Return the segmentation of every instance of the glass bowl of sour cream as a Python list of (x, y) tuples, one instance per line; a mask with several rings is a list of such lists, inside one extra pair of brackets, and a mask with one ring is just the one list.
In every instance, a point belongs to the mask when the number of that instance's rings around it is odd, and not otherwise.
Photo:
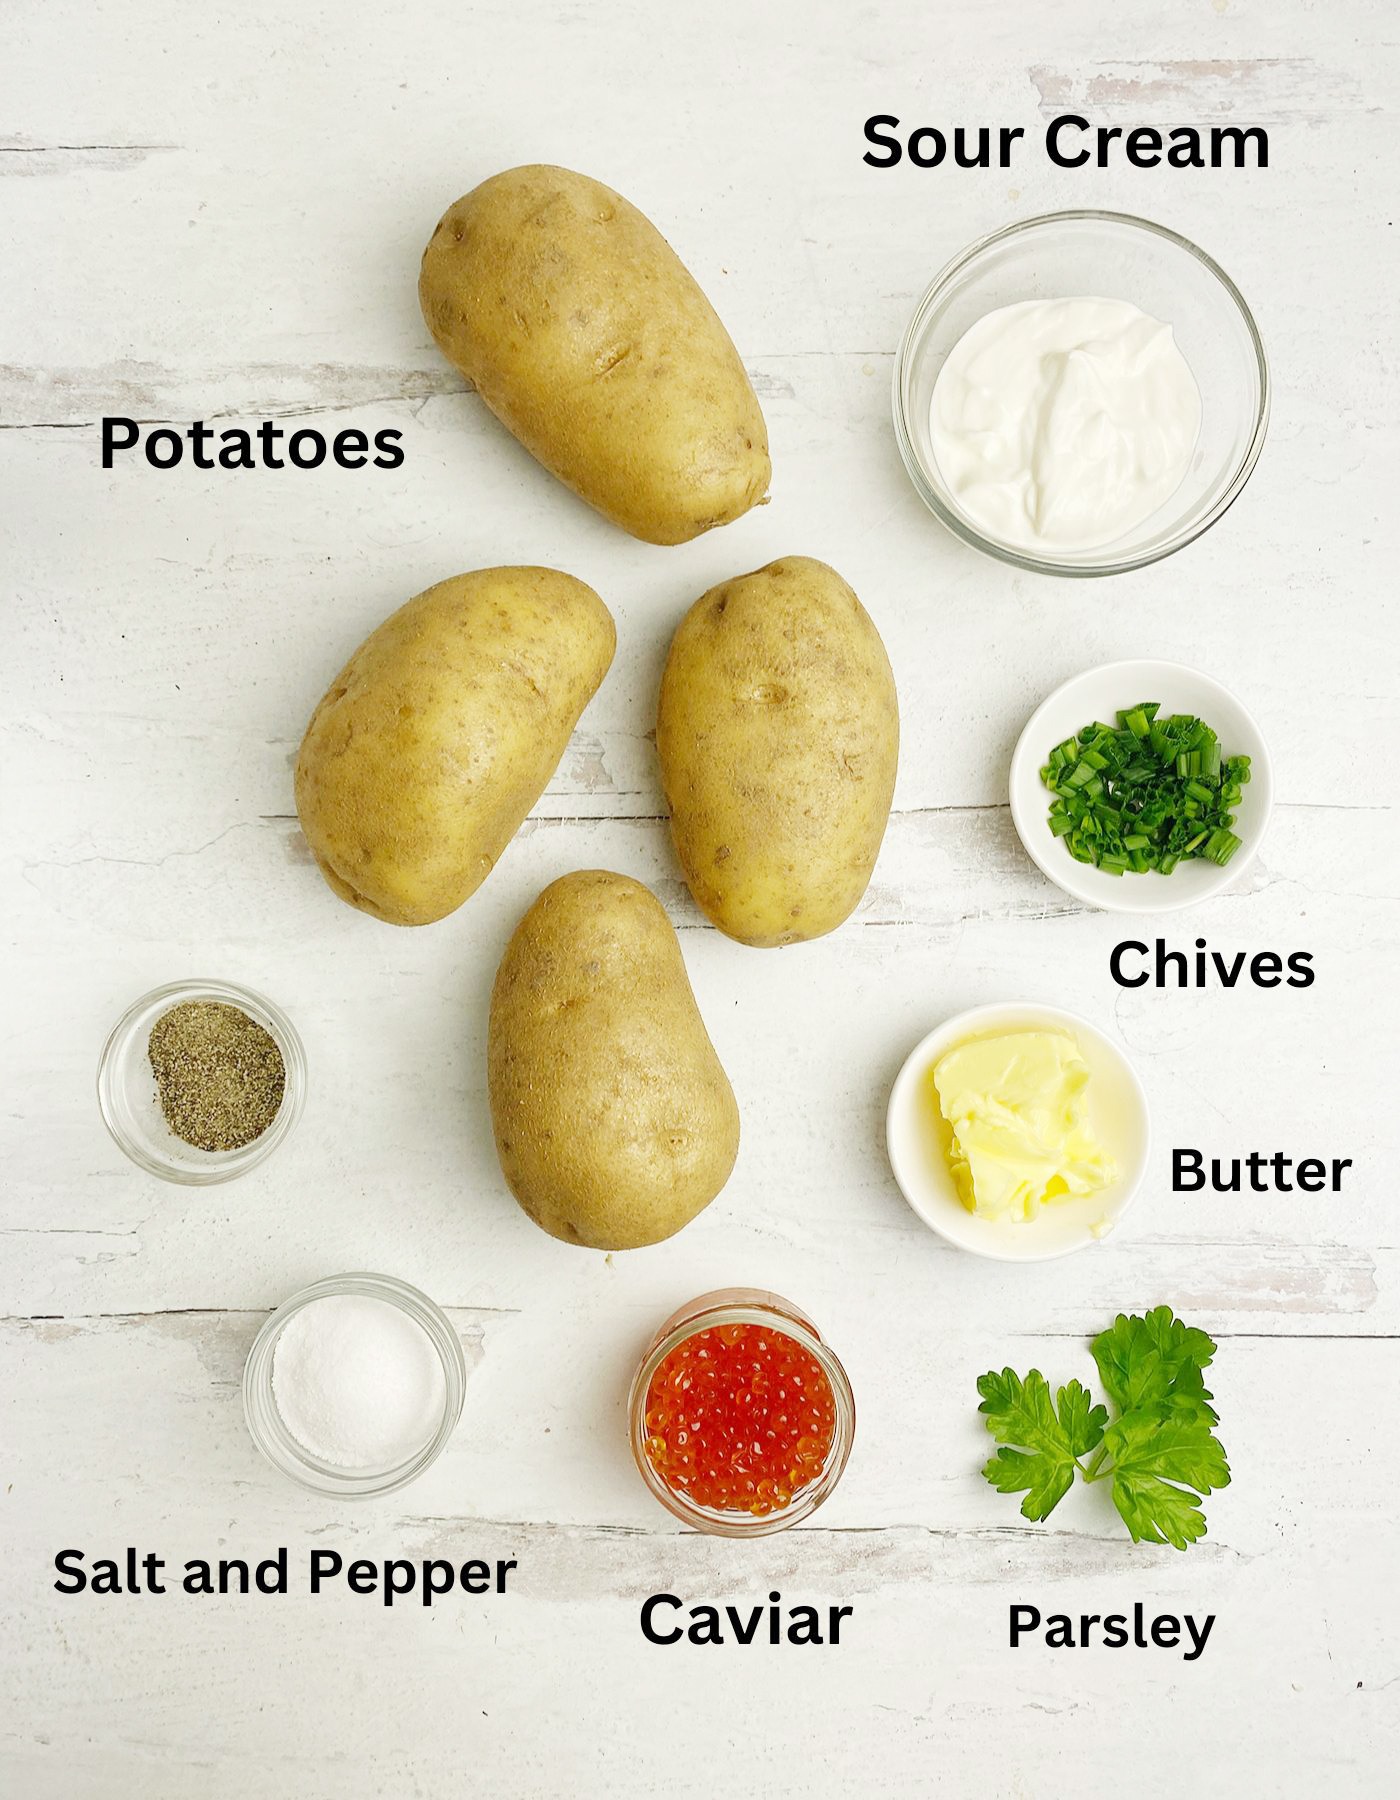
[(1127, 214), (1073, 210), (1011, 224), (965, 249), (932, 283), (915, 311), (896, 358), (893, 399), (896, 436), (910, 479), (927, 506), (956, 536), (978, 550), (1021, 568), (1070, 577), (1102, 576), (1145, 566), (1191, 543), (1220, 518), (1242, 491), (1260, 455), (1268, 423), (1270, 387), (1266, 355), (1253, 316), (1235, 284), (1209, 256), (1173, 231)]

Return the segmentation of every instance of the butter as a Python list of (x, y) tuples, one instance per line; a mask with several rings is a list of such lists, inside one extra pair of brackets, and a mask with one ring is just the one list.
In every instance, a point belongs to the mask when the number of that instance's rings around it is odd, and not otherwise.
[(952, 1135), (950, 1166), (964, 1205), (979, 1217), (1029, 1221), (1049, 1202), (1096, 1194), (1116, 1178), (1117, 1168), (1089, 1125), (1085, 1096), (1090, 1073), (1073, 1038), (1059, 1031), (1025, 1031), (967, 1042), (946, 1053), (934, 1066), (933, 1079), (941, 1109)]

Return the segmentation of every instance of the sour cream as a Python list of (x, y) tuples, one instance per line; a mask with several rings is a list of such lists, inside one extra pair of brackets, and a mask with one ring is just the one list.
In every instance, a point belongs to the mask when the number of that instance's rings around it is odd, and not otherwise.
[(935, 383), (930, 412), (931, 443), (939, 471), (959, 509), (977, 529), (1015, 549), (1056, 552), (1090, 551), (1110, 545), (1157, 511), (1179, 487), (1192, 459), (1202, 418), (1199, 389), (1169, 327), (1125, 301), (1093, 296), (1022, 302), (988, 313), (965, 333), (948, 355)]

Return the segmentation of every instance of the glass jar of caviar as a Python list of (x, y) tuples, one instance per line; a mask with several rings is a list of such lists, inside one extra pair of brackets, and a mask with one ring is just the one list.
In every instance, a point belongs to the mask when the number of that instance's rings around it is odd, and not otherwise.
[(848, 1377), (810, 1319), (793, 1304), (770, 1292), (736, 1288), (704, 1294), (671, 1316), (658, 1331), (634, 1378), (629, 1401), (630, 1439), (639, 1471), (655, 1497), (684, 1523), (704, 1532), (733, 1537), (759, 1536), (782, 1530), (809, 1516), (831, 1493), (846, 1466), (854, 1435), (854, 1403)]

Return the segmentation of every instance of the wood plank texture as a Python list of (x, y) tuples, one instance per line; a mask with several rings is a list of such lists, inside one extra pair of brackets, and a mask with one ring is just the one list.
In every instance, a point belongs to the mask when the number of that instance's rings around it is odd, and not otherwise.
[[(1396, 1630), (1400, 1255), (1393, 1177), (1400, 1068), (1396, 457), (1393, 31), (1372, 0), (973, 4), (549, 7), (538, 0), (346, 10), (323, 1), (22, 0), (0, 74), (0, 568), (0, 865), (6, 1004), (0, 1026), (0, 1605), (0, 1787), (31, 1800), (869, 1793), (950, 1797), (1389, 1795), (1400, 1742), (1400, 1636)], [(1218, 255), (1255, 307), (1276, 379), (1271, 439), (1240, 504), (1184, 555), (1109, 583), (1041, 581), (981, 560), (938, 530), (903, 477), (888, 420), (894, 348), (920, 292), (967, 241), (1021, 216), (1077, 205), (1160, 218)], [(714, 299), (744, 356), (771, 427), (772, 504), (675, 551), (624, 539), (539, 470), (434, 351), (414, 299), (418, 253), (444, 206), (497, 167), (558, 159), (613, 182), (653, 216)], [(619, 656), (538, 808), (477, 898), (437, 928), (394, 932), (340, 906), (318, 878), (292, 814), (290, 764), (310, 709), (349, 651), (392, 607), (445, 574), (498, 562), (554, 563), (595, 584), (618, 618)], [(801, 950), (754, 954), (719, 937), (692, 906), (670, 848), (652, 745), (656, 684), (675, 621), (711, 583), (789, 552), (822, 556), (852, 581), (885, 635), (902, 695), (903, 745), (895, 811), (870, 893), (843, 931)], [(668, 1245), (606, 1259), (539, 1234), (505, 1193), (491, 1144), (484, 1080), (485, 1001), (506, 936), (544, 882), (589, 865), (633, 873), (665, 901), (744, 1120), (740, 1164), (720, 1200)], [(1062, 1264), (1009, 1268), (952, 1252), (905, 1207), (883, 1157), (883, 1105), (903, 1054), (951, 1011), (1003, 997), (1071, 1006), (1118, 1034), (1149, 1087), (1155, 1150), (1142, 1197), (1110, 1241)], [(1004, 802), (1010, 747), (1038, 698), (1082, 667), (1130, 655), (1188, 661), (1238, 689), (1270, 739), (1279, 805), (1255, 867), (1213, 903), (1141, 926), (1079, 908), (1025, 859)], [(813, 1524), (755, 1547), (679, 1533), (638, 1482), (624, 1442), (627, 1379), (654, 1325), (690, 1294), (738, 1281), (787, 1292), (815, 1317), (851, 1370), (860, 1422), (850, 1471)], [(1087, 1340), (1116, 1313), (1168, 1301), (1219, 1339), (1214, 1385), (1234, 1475), (1190, 1555), (1133, 1546), (1098, 1491), (1080, 1491), (1040, 1528), (982, 1483), (975, 1376), (1002, 1363), (1088, 1377)], [(470, 1367), (463, 1423), (442, 1461), (403, 1494), (354, 1507), (299, 1494), (258, 1461), (240, 1417), (241, 1363), (265, 1311), (306, 1281), (354, 1266), (397, 1272), (451, 1308)], [(224, 1189), (165, 1188), (126, 1164), (105, 1136), (92, 1093), (101, 1039), (131, 998), (190, 973), (247, 982), (287, 1007), (307, 1042), (311, 1097), (294, 1139), (260, 1171)], [(402, 431), (402, 469), (224, 473), (99, 463), (99, 420)], [(1036, 140), (1066, 110), (1109, 124), (1262, 123), (1271, 133), (1267, 171), (1055, 170)], [(769, 1594), (856, 1608), (839, 1649), (659, 1649), (637, 1629), (647, 1594), (751, 1605)], [(59, 1596), (56, 1551), (167, 1557), (290, 1555), (287, 1597)], [(1308, 991), (1129, 992), (1108, 976), (1115, 942), (1160, 934), (1177, 946), (1314, 953)], [(516, 1558), (508, 1594), (420, 1606), (304, 1589), (307, 1557), (324, 1545), (361, 1557)], [(1135, 1603), (1218, 1620), (1206, 1654), (1008, 1649), (1008, 1606), (1103, 1614)], [(863, 119), (886, 110), (913, 124), (1020, 124), (1028, 135), (1009, 171), (874, 171), (861, 161)], [(1171, 1147), (1353, 1158), (1340, 1195), (1171, 1194)]]

